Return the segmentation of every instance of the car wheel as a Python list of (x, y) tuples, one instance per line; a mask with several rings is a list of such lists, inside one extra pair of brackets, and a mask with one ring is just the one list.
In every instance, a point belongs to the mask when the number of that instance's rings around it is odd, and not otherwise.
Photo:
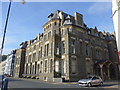
[(103, 82), (100, 82), (100, 86), (104, 85), (103, 84)]
[(87, 86), (90, 87), (92, 86), (91, 83), (88, 83)]

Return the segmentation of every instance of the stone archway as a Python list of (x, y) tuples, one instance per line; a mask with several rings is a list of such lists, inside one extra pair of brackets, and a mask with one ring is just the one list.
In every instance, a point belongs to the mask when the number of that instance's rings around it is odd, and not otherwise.
[(101, 60), (97, 61), (94, 65), (94, 68), (95, 72), (94, 70), (95, 75), (102, 76), (100, 77), (104, 80), (108, 80), (111, 79), (111, 76), (113, 79), (114, 75), (112, 77), (112, 73), (114, 73), (114, 70), (112, 65), (114, 64), (109, 60), (102, 60), (100, 61)]
[(108, 73), (108, 69), (109, 71), (107, 64), (104, 64), (102, 69), (103, 71), (103, 78), (104, 80), (108, 80), (109, 78)]
[(113, 77), (112, 75), (114, 70), (113, 69), (113, 65), (112, 67), (113, 63), (109, 60), (103, 63), (103, 69), (102, 67), (103, 71), (103, 76), (104, 80), (108, 80), (111, 79), (111, 75)]
[(115, 75), (116, 77), (115, 72), (115, 68), (113, 64), (110, 64), (109, 67), (109, 71), (110, 79), (115, 79), (116, 78)]

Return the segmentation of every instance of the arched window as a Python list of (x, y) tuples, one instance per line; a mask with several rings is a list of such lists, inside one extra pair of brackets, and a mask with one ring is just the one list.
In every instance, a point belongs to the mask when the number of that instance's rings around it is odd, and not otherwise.
[(43, 66), (43, 62), (41, 60), (40, 65), (40, 73), (42, 73)]
[(35, 69), (34, 66), (33, 64), (32, 73), (33, 75), (35, 70), (33, 69)]
[(38, 74), (40, 70), (40, 65), (38, 63), (37, 68), (38, 69), (37, 72)]
[(53, 70), (53, 60), (51, 58), (50, 63), (50, 72), (54, 71)]
[(76, 66), (77, 62), (76, 59), (72, 59), (71, 62), (71, 72), (72, 74), (76, 74), (76, 68), (77, 70)]
[(55, 61), (55, 71), (58, 72), (59, 72), (59, 61)]
[(45, 64), (45, 70), (43, 71), (47, 72), (47, 65), (48, 67), (47, 63), (48, 63), (46, 59)]

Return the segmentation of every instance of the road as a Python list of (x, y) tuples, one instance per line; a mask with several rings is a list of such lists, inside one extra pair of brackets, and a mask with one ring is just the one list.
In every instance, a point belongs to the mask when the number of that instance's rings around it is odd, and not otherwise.
[(74, 82), (75, 83), (54, 83), (46, 82), (38, 80), (32, 79), (24, 79), (18, 78), (20, 79), (16, 78), (8, 78), (9, 81), (8, 86), (9, 90), (17, 90), (21, 89), (22, 90), (27, 90), (25, 89), (30, 90), (34, 90), (32, 89), (37, 90), (35, 89), (39, 90), (43, 89), (41, 90), (46, 90), (51, 89), (49, 90), (57, 89), (59, 89), (57, 88), (64, 90), (62, 89), (67, 88), (73, 90), (73, 88), (76, 88), (78, 90), (85, 90), (83, 89), (90, 90), (88, 89), (93, 90), (108, 90), (106, 89), (111, 90), (118, 90), (118, 83), (116, 82), (105, 82), (103, 86), (86, 87), (82, 87), (78, 85), (78, 84)]

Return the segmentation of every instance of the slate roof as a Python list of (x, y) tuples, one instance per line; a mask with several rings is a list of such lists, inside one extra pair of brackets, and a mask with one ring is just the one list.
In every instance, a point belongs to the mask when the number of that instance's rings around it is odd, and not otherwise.
[(50, 14), (50, 15), (47, 17), (51, 19), (48, 20), (56, 19), (60, 19), (60, 12), (61, 12), (63, 16), (63, 21), (64, 19), (63, 24), (75, 24), (74, 18), (75, 17), (68, 14), (63, 12), (64, 11), (56, 10), (55, 12)]

